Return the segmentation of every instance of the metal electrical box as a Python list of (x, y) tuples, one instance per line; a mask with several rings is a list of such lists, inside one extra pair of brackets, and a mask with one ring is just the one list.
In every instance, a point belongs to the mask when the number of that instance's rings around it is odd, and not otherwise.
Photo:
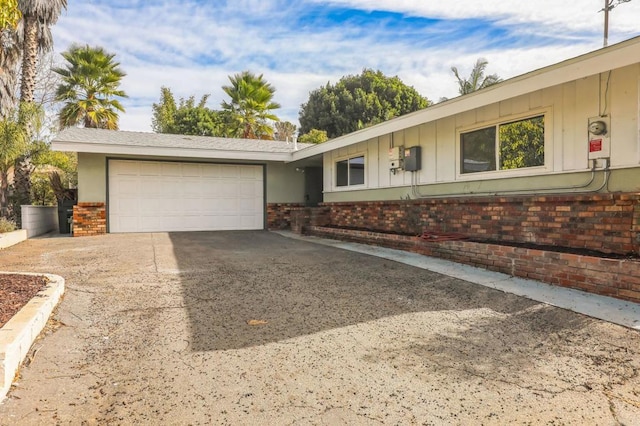
[(404, 150), (402, 146), (397, 146), (399, 147), (394, 147), (389, 149), (389, 155), (390, 169), (395, 170), (402, 169), (403, 165), (403, 158)]
[(406, 148), (404, 151), (404, 171), (419, 171), (421, 168), (421, 146), (413, 146), (415, 147)]
[(595, 159), (608, 158), (610, 157), (610, 116), (600, 116), (598, 117), (593, 117), (588, 119), (588, 156), (589, 160)]

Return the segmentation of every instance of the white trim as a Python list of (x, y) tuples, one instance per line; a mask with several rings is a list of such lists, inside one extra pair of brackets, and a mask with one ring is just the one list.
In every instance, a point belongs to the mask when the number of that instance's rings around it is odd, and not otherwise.
[[(368, 188), (367, 181), (367, 155), (365, 151), (346, 155), (332, 159), (333, 169), (333, 177), (334, 179), (332, 187), (333, 191), (337, 192), (341, 191), (354, 190), (362, 190)], [(355, 158), (363, 157), (364, 165), (363, 173), (364, 183), (352, 185), (348, 183), (347, 185), (339, 186), (337, 184), (338, 179), (337, 178), (338, 169), (337, 168), (337, 163), (342, 161), (354, 159)], [(347, 163), (348, 169), (348, 173), (347, 180), (350, 181), (350, 175), (349, 162)]]
[(88, 153), (97, 153), (111, 155), (125, 155), (148, 156), (169, 157), (188, 158), (249, 160), (258, 161), (273, 161), (286, 162), (291, 159), (290, 153), (278, 153), (270, 152), (248, 151), (211, 150), (188, 148), (179, 148), (157, 147), (126, 145), (102, 144), (75, 142), (64, 142), (53, 140), (52, 147), (57, 151), (66, 151)]

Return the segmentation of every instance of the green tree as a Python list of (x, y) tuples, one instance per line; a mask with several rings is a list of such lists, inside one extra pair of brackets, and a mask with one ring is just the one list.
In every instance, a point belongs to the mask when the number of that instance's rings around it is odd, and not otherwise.
[(328, 140), (327, 132), (323, 130), (311, 129), (307, 134), (301, 135), (298, 139), (299, 142), (304, 143), (310, 143), (317, 144), (325, 142)]
[(412, 87), (406, 85), (397, 77), (387, 77), (380, 71), (366, 69), (359, 75), (349, 75), (342, 78), (334, 85), (330, 83), (311, 92), (308, 101), (302, 105), (299, 113), (300, 133), (305, 134), (314, 129), (326, 131), (329, 138), (334, 138), (426, 107), (430, 105), (430, 101), (421, 95)]
[(180, 99), (177, 105), (174, 96), (170, 89), (162, 86), (160, 102), (152, 105), (153, 114), (152, 121), (152, 127), (155, 132), (161, 133), (208, 136), (227, 136), (227, 124), (229, 119), (224, 112), (213, 110), (205, 106), (210, 95), (204, 95), (196, 105), (194, 95), (186, 99)]
[(456, 67), (452, 67), (451, 69), (455, 76), (458, 82), (460, 95), (465, 95), (490, 86), (494, 84), (499, 83), (501, 79), (497, 74), (485, 75), (485, 71), (488, 64), (487, 60), (483, 58), (479, 58), (476, 62), (468, 79), (460, 77), (458, 69)]
[(29, 154), (33, 150), (33, 146), (28, 130), (29, 127), (37, 129), (42, 117), (41, 110), (33, 104), (26, 104), (19, 108), (15, 108), (8, 116), (0, 120), (0, 216), (15, 220), (17, 218), (11, 216), (18, 213), (12, 210), (9, 198), (9, 170), (13, 168), (18, 160), (22, 157)]
[(208, 95), (205, 95), (196, 106), (194, 97), (189, 97), (186, 101), (181, 99), (175, 114), (173, 131), (168, 133), (204, 136), (224, 136), (225, 123), (219, 112), (208, 108), (205, 105)]
[(274, 130), (268, 121), (279, 121), (278, 117), (271, 111), (280, 108), (279, 104), (273, 101), (275, 90), (273, 86), (264, 80), (262, 74), (258, 76), (248, 71), (229, 76), (230, 85), (221, 87), (231, 100), (222, 102), (223, 111), (228, 112), (231, 119), (231, 134), (235, 137), (268, 139), (272, 138)]
[(88, 128), (97, 128), (117, 130), (119, 117), (118, 112), (125, 112), (124, 108), (116, 97), (127, 97), (124, 91), (119, 88), (121, 80), (126, 74), (119, 67), (119, 63), (114, 61), (115, 55), (107, 52), (101, 47), (95, 47), (74, 45), (62, 54), (67, 62), (64, 67), (56, 68), (52, 70), (61, 76), (62, 82), (57, 88), (56, 99), (64, 103), (59, 115), (59, 122), (61, 127), (68, 127), (80, 124)]
[(33, 161), (35, 168), (31, 176), (31, 196), (33, 204), (42, 205), (55, 205), (57, 201), (58, 196), (52, 187), (52, 176), (55, 174), (59, 180), (59, 182), (69, 193), (69, 188), (77, 188), (77, 153), (67, 152), (52, 151), (49, 144), (44, 142), (40, 142), (37, 153), (34, 157)]
[(50, 51), (53, 47), (53, 41), (50, 26), (56, 23), (63, 9), (66, 9), (67, 4), (67, 0), (18, 0), (20, 10), (23, 17), (23, 25), (24, 29), (23, 36), (22, 75), (20, 93), (20, 98), (21, 102), (33, 102), (36, 84), (38, 53)]
[(153, 103), (152, 108), (153, 113), (152, 120), (152, 128), (155, 133), (176, 133), (174, 130), (177, 107), (174, 96), (170, 88), (162, 86), (161, 89), (161, 94), (159, 103)]
[(544, 117), (540, 116), (510, 123), (499, 126), (500, 156), (500, 169), (513, 169), (527, 167), (540, 166), (544, 165)]
[(275, 139), (279, 141), (292, 141), (296, 133), (297, 127), (296, 125), (288, 121), (279, 121), (274, 124), (275, 130)]

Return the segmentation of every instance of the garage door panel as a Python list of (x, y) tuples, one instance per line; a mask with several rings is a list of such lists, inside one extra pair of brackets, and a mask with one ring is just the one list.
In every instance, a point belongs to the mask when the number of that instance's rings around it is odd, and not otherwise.
[(201, 177), (206, 178), (218, 179), (222, 178), (221, 165), (206, 165), (208, 166), (202, 168), (201, 171)]
[(144, 176), (161, 176), (161, 169), (159, 164), (154, 162), (143, 162), (139, 164), (138, 171), (139, 169), (139, 175)]
[(140, 216), (147, 218), (154, 217), (158, 216), (158, 213), (165, 209), (165, 201), (161, 199), (148, 199), (143, 203), (139, 203)]
[(111, 160), (109, 166), (109, 220), (110, 232), (144, 232), (251, 229), (262, 229), (264, 220), (264, 190), (262, 166), (195, 163), (174, 163), (153, 161)]
[(182, 175), (182, 164), (180, 163), (171, 163), (168, 162), (164, 163), (160, 163), (161, 173), (162, 176), (166, 176), (181, 177)]
[(245, 169), (240, 169), (240, 173), (239, 174), (241, 178), (246, 179), (253, 180), (258, 179), (262, 177), (262, 170), (260, 169), (249, 169), (243, 168)]
[(110, 163), (110, 173), (114, 172), (121, 176), (126, 175), (130, 175), (135, 176), (139, 175), (140, 171), (140, 163), (134, 162), (121, 162), (116, 164)]
[(240, 172), (241, 167), (239, 166), (227, 165), (222, 165), (220, 171), (220, 175), (219, 177), (223, 179), (236, 180), (240, 177), (241, 177)]
[(183, 164), (182, 171), (182, 176), (189, 177), (198, 177), (198, 178), (202, 176), (202, 172), (203, 166), (199, 164)]
[(193, 197), (200, 197), (202, 192), (202, 187), (204, 184), (201, 179), (192, 177), (187, 177), (182, 179), (178, 182), (182, 188), (182, 196), (186, 198)]

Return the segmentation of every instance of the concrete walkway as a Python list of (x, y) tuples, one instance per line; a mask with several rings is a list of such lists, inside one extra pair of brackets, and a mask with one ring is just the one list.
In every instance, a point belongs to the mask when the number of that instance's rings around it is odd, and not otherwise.
[(277, 233), (286, 237), (315, 243), (392, 260), (466, 281), (520, 296), (551, 305), (634, 329), (640, 331), (640, 304), (625, 301), (572, 289), (549, 285), (541, 282), (515, 277), (505, 274), (471, 266), (409, 252), (381, 247), (301, 235), (286, 231), (277, 231)]

